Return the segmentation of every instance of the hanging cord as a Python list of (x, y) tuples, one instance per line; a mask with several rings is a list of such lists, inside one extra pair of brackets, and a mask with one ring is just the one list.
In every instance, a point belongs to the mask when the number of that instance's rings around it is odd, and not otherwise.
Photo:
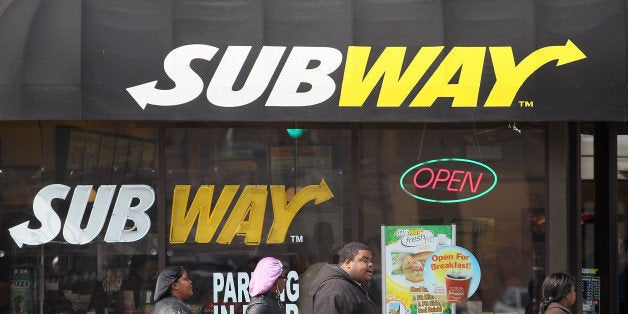
[(478, 137), (477, 130), (475, 124), (476, 123), (473, 123), (473, 127), (474, 133), (475, 142), (478, 152), (480, 156), (480, 161), (484, 162), (482, 152), (480, 147)]
[[(297, 192), (297, 185), (298, 187), (297, 181), (298, 179), (297, 170), (298, 144), (298, 137), (294, 136), (294, 144), (293, 163), (294, 182), (295, 196)], [(295, 120), (294, 127), (296, 129), (298, 129), (298, 126), (296, 121)]]
[(44, 158), (44, 149), (43, 136), (43, 132), (41, 122), (42, 121), (38, 120), (39, 133), (40, 145), (40, 171), (43, 173), (45, 171)]
[(426, 123), (424, 123), (423, 129), (420, 142), (418, 155), (417, 160), (418, 161), (422, 160), (421, 159), (423, 145), (425, 133), (426, 127)]

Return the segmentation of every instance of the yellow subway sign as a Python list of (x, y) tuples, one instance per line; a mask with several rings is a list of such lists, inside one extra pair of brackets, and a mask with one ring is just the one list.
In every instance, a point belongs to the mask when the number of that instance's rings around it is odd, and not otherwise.
[[(273, 221), (266, 238), (266, 244), (279, 244), (284, 243), (288, 230), (293, 220), (305, 204), (311, 201), (315, 204), (319, 204), (332, 198), (333, 194), (323, 179), (320, 184), (307, 186), (298, 191), (290, 201), (287, 200), (285, 186), (281, 185), (245, 185), (236, 200), (236, 195), (240, 189), (240, 185), (225, 185), (212, 208), (215, 185), (203, 185), (198, 188), (193, 199), (190, 204), (191, 185), (176, 185), (173, 195), (169, 242), (173, 244), (179, 244), (186, 243), (195, 224), (196, 228), (194, 242), (199, 243), (210, 243), (215, 237), (215, 243), (227, 245), (231, 243), (236, 235), (244, 237), (244, 243), (248, 245), (257, 245), (261, 244), (267, 200), (270, 191), (273, 214)], [(215, 236), (225, 216), (226, 220), (219, 233)]]

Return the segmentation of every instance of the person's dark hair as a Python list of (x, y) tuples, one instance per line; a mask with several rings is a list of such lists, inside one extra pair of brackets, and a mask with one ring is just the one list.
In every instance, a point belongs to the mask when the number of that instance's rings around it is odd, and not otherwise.
[(576, 288), (575, 287), (575, 280), (573, 276), (566, 273), (558, 272), (550, 275), (546, 277), (544, 281), (542, 286), (543, 300), (540, 306), (539, 314), (544, 314), (548, 307), (550, 303), (554, 302), (558, 302), (571, 292), (572, 287)]
[(338, 263), (340, 264), (343, 263), (348, 260), (353, 260), (360, 250), (366, 250), (371, 251), (370, 247), (362, 243), (356, 242), (351, 242), (346, 244), (338, 251), (339, 259)]
[(179, 279), (183, 274), (187, 270), (182, 266), (168, 266), (161, 271), (157, 279), (154, 295), (154, 301), (156, 302), (170, 295), (171, 295), (171, 285)]

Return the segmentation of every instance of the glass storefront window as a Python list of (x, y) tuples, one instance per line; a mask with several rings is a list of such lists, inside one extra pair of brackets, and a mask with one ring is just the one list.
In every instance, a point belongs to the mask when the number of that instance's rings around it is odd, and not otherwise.
[[(359, 183), (374, 181), (378, 184), (359, 184), (360, 202), (358, 206), (362, 211), (365, 239), (379, 236), (379, 225), (444, 225), (455, 223), (457, 227), (457, 244), (471, 251), (479, 261), (482, 271), (482, 278), (478, 291), (466, 304), (460, 304), (457, 310), (502, 313), (521, 313), (532, 308), (539, 300), (539, 288), (544, 276), (545, 206), (545, 192), (544, 129), (524, 126), (521, 133), (504, 126), (476, 128), (468, 126), (440, 127), (391, 130), (372, 129), (360, 132)], [(499, 182), (491, 192), (479, 198), (460, 203), (439, 203), (423, 201), (410, 197), (399, 188), (400, 174), (416, 164), (440, 158), (461, 158), (479, 161), (491, 167), (496, 172)], [(464, 191), (451, 192), (445, 185), (441, 187), (433, 185), (441, 197), (448, 193), (462, 195)]]
[[(169, 241), (186, 241), (180, 244), (169, 243), (168, 263), (183, 264), (190, 268), (198, 285), (195, 301), (199, 306), (238, 307), (247, 301), (242, 289), (257, 258), (268, 255), (281, 257), (293, 272), (294, 285), (290, 286), (283, 300), (290, 306), (295, 303), (302, 313), (307, 313), (304, 296), (309, 293), (307, 285), (320, 262), (332, 262), (335, 250), (345, 241), (356, 240), (371, 244), (375, 252), (379, 252), (379, 229), (380, 225), (435, 224), (458, 224), (458, 245), (468, 248), (477, 256), (483, 267), (482, 285), (470, 306), (497, 313), (524, 310), (538, 300), (538, 286), (544, 275), (544, 210), (545, 195), (544, 130), (532, 127), (519, 134), (511, 128), (501, 127), (475, 129), (456, 126), (449, 129), (405, 130), (362, 129), (358, 133), (358, 179), (347, 182), (343, 174), (350, 169), (350, 132), (346, 130), (308, 130), (303, 138), (291, 139), (283, 129), (207, 129), (173, 128), (167, 130), (167, 191), (182, 189), (185, 201), (173, 200), (174, 196), (168, 195), (168, 223), (172, 225), (190, 219), (180, 213), (174, 219), (170, 213), (181, 206), (187, 214), (196, 206), (202, 208), (195, 214), (203, 215), (202, 207), (211, 204), (203, 219), (209, 221), (210, 236), (199, 237), (198, 226), (170, 230)], [(494, 191), (479, 199), (457, 204), (439, 204), (420, 202), (404, 193), (398, 185), (400, 175), (408, 168), (421, 161), (447, 157), (476, 159), (490, 165), (498, 174), (501, 182)], [(270, 184), (284, 186), (287, 195), (296, 182), (297, 192), (305, 186), (317, 185), (324, 178), (335, 195), (331, 202), (304, 207), (290, 226), (285, 243), (274, 245), (267, 243), (268, 232), (273, 221)], [(255, 212), (259, 205), (245, 196), (246, 187), (264, 192), (258, 202), (266, 202), (262, 215)], [(199, 198), (202, 184), (212, 187), (211, 200), (203, 205)], [(253, 232), (256, 217), (264, 216), (260, 237), (246, 240)], [(380, 283), (372, 283), (373, 292), (381, 296)], [(222, 196), (230, 195), (225, 205), (218, 205)], [(236, 228), (246, 228), (241, 233), (230, 230), (237, 221)], [(226, 215), (212, 222), (211, 214)], [(238, 210), (243, 212), (236, 220), (230, 220)], [(228, 184), (237, 186), (227, 195)], [(359, 202), (353, 206), (348, 201), (354, 198)], [(300, 291), (298, 300), (295, 293), (297, 285)], [(376, 253), (376, 265), (382, 263)], [(226, 214), (219, 211), (228, 207)]]
[[(278, 124), (188, 125), (164, 126), (164, 138), (158, 138), (158, 128), (125, 122), (68, 124), (49, 122), (7, 124), (0, 128), (2, 141), (13, 141), (20, 133), (42, 142), (27, 151), (2, 154), (2, 215), (2, 269), (2, 282), (32, 280), (34, 306), (45, 311), (142, 311), (150, 299), (159, 257), (163, 257), (167, 265), (185, 265), (194, 281), (194, 297), (189, 301), (197, 311), (242, 311), (248, 300), (248, 277), (258, 259), (270, 255), (281, 259), (289, 270), (287, 287), (281, 298), (288, 312), (309, 313), (309, 284), (323, 263), (335, 263), (337, 249), (348, 241), (362, 241), (373, 248), (376, 267), (381, 267), (379, 234), (381, 225), (457, 225), (457, 244), (473, 252), (482, 266), (482, 280), (478, 290), (467, 302), (459, 304), (458, 311), (521, 312), (538, 303), (540, 281), (544, 278), (545, 204), (545, 130), (536, 124), (513, 126), (485, 124), (432, 125), (416, 127), (384, 125), (311, 125), (299, 132)], [(109, 212), (97, 237), (83, 244), (71, 244), (61, 230), (50, 242), (18, 248), (7, 229), (31, 219), (30, 229), (40, 227), (32, 208), (33, 198), (42, 188), (54, 184), (68, 186), (68, 198), (50, 203), (64, 225), (78, 186), (91, 184), (96, 194), (86, 191), (86, 213), (79, 225), (86, 229), (99, 195), (106, 195), (107, 186), (115, 187)], [(499, 182), (490, 193), (458, 203), (427, 202), (408, 195), (398, 183), (405, 171), (416, 164), (440, 158), (460, 158), (480, 162), (494, 170)], [(113, 208), (123, 186), (146, 186), (155, 193), (155, 202), (147, 209), (149, 230), (137, 241), (113, 243), (105, 240)], [(7, 310), (18, 304), (11, 289), (1, 295)], [(381, 274), (376, 271), (370, 291), (381, 297)], [(157, 208), (159, 182), (164, 182), (163, 208)], [(143, 227), (127, 219), (123, 230), (137, 230)], [(164, 144), (165, 160), (158, 160), (159, 143)], [(124, 283), (130, 276), (143, 283), (133, 286)], [(446, 188), (434, 190), (440, 196), (451, 194)], [(166, 234), (157, 234), (160, 223), (166, 226)], [(126, 205), (139, 206), (141, 196)], [(165, 241), (165, 251), (158, 250)]]
[(308, 280), (312, 279), (307, 271), (323, 262), (332, 262), (336, 251), (345, 241), (343, 233), (351, 223), (347, 221), (347, 213), (344, 172), (350, 170), (350, 131), (345, 129), (309, 129), (298, 131), (281, 128), (169, 128), (166, 132), (167, 202), (167, 223), (170, 227), (168, 238), (167, 263), (183, 265), (188, 269), (194, 283), (194, 296), (191, 302), (198, 308), (240, 312), (249, 300), (247, 291), (249, 276), (260, 257), (271, 256), (281, 259), (289, 270), (287, 284), (282, 300), (288, 311), (305, 306)]
[[(0, 129), (3, 148), (18, 147), (2, 155), (0, 178), (2, 188), (0, 197), (1, 229), (0, 259), (3, 285), (0, 290), (0, 310), (13, 313), (60, 312), (84, 313), (90, 311), (101, 313), (141, 308), (143, 296), (152, 291), (157, 270), (157, 207), (150, 194), (157, 192), (157, 129), (128, 123), (79, 123), (32, 122), (5, 124)], [(145, 215), (130, 208), (141, 208)]]

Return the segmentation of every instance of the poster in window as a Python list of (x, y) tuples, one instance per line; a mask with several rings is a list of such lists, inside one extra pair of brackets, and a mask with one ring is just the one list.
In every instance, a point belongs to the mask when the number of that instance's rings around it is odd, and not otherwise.
[[(582, 268), (582, 308), (583, 314), (597, 314), (601, 313), (600, 308), (600, 299), (601, 295), (600, 290), (601, 289), (600, 282), (600, 277), (597, 269), (593, 268)], [(620, 284), (625, 284), (625, 282), (620, 282)]]
[(35, 267), (30, 265), (13, 267), (12, 269), (10, 290), (11, 300), (11, 306), (13, 310), (11, 313), (19, 313), (32, 314), (37, 313), (36, 285), (35, 272)]
[(381, 284), (383, 293), (382, 297), (385, 313), (413, 314), (422, 313), (455, 313), (455, 304), (440, 300), (431, 294), (427, 286), (424, 270), (432, 253), (440, 249), (455, 245), (456, 239), (456, 225), (425, 225), (423, 226), (382, 226), (381, 230), (382, 244), (382, 273), (384, 279)]

